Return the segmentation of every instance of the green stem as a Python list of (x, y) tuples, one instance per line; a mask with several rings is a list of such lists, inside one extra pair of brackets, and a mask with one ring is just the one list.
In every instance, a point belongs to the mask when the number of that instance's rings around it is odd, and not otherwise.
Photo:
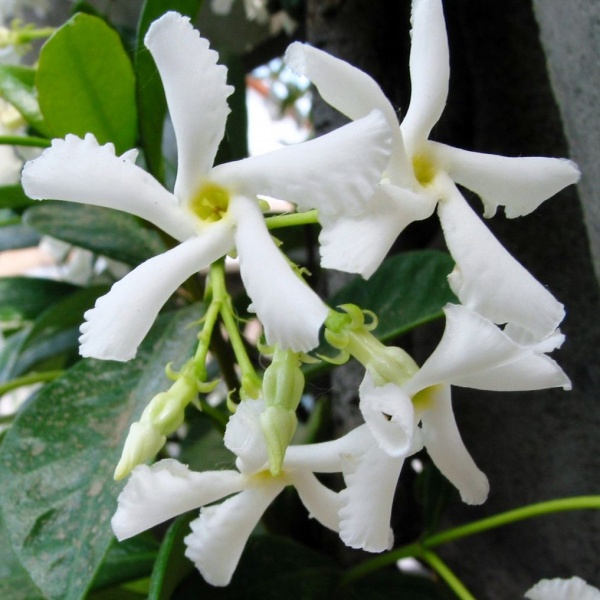
[(0, 145), (30, 146), (33, 147), (44, 147), (42, 148), (50, 147), (51, 141), (45, 138), (38, 137), (32, 136), (18, 136), (4, 135), (0, 137)]
[(34, 373), (14, 379), (0, 385), (0, 395), (17, 388), (37, 383), (41, 383), (51, 381), (62, 375), (65, 371), (59, 370), (47, 371), (38, 373)]
[(221, 309), (221, 303), (213, 298), (209, 305), (204, 318), (202, 330), (198, 336), (199, 343), (193, 360), (196, 367), (196, 371), (198, 378), (202, 381), (206, 381), (207, 376), (206, 369), (206, 358), (209, 350), (212, 334)]
[(343, 579), (344, 584), (357, 579), (386, 566), (396, 563), (399, 559), (409, 557), (423, 557), (423, 552), (442, 544), (526, 519), (553, 513), (572, 510), (595, 509), (600, 509), (600, 496), (580, 496), (546, 501), (515, 509), (461, 526), (444, 531), (426, 538), (421, 541), (404, 546), (366, 561), (349, 570)]
[(318, 223), (318, 210), (311, 210), (304, 212), (278, 215), (266, 218), (265, 221), (268, 229), (275, 229), (285, 227), (312, 224)]
[(261, 379), (257, 374), (251, 361), (246, 351), (245, 345), (239, 330), (238, 325), (231, 306), (231, 299), (226, 289), (225, 280), (224, 261), (222, 260), (215, 263), (211, 266), (211, 282), (213, 293), (213, 301), (219, 302), (220, 308), (220, 313), (232, 347), (242, 374), (242, 387), (254, 398), (261, 386)]
[(429, 550), (423, 549), (421, 553), (421, 558), (428, 563), (433, 570), (439, 575), (461, 600), (475, 600), (474, 596), (470, 593), (464, 585), (446, 564), (441, 559), (437, 554)]

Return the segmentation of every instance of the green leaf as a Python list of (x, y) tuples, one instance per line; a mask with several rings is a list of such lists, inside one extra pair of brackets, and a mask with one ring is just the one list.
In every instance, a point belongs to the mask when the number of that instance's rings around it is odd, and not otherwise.
[(457, 301), (448, 284), (447, 277), (454, 267), (454, 262), (448, 253), (431, 250), (422, 250), (398, 254), (386, 259), (380, 267), (368, 281), (357, 277), (330, 299), (329, 304), (333, 307), (352, 302), (363, 309), (369, 309), (377, 315), (379, 323), (374, 332), (380, 340), (387, 340), (400, 336), (421, 325), (443, 316), (442, 307), (449, 302)]
[(136, 124), (135, 84), (132, 66), (118, 34), (101, 19), (81, 13), (76, 15), (58, 30), (41, 49), (36, 79), (40, 108), (47, 126), (54, 137), (63, 137), (70, 132), (82, 137), (87, 133), (93, 133), (99, 143), (113, 142), (119, 154), (135, 146), (137, 130)]
[(147, 576), (151, 573), (160, 545), (151, 534), (143, 534), (119, 543), (116, 538), (111, 545), (93, 583), (93, 590), (100, 589)]
[(188, 16), (194, 21), (203, 0), (146, 0), (142, 9), (137, 34), (137, 39), (135, 57), (136, 90), (139, 121), (139, 126), (141, 142), (149, 171), (160, 181), (164, 183), (164, 166), (162, 152), (163, 127), (167, 109), (166, 100), (163, 87), (154, 60), (144, 44), (144, 38), (152, 22), (168, 11), (172, 10)]
[(66, 296), (75, 290), (75, 286), (66, 283), (50, 280), (25, 277), (5, 277), (0, 279), (0, 307), (12, 309), (24, 319), (33, 319), (48, 307)]
[(163, 540), (152, 574), (148, 600), (169, 600), (177, 586), (194, 570), (194, 564), (184, 556), (185, 546), (183, 540), (190, 532), (189, 526), (191, 521), (197, 517), (197, 511), (192, 511), (177, 518), (170, 527)]
[(27, 572), (22, 566), (13, 552), (3, 521), (0, 518), (0, 598), (15, 600), (45, 600), (42, 594), (32, 581)]
[(4, 186), (0, 186), (0, 208), (20, 208), (30, 206), (35, 202), (26, 196), (21, 185), (8, 185)]
[(47, 136), (49, 135), (42, 116), (37, 99), (35, 84), (35, 69), (28, 67), (17, 65), (0, 65), (0, 95), (20, 112), (27, 122), (40, 133)]
[(166, 246), (157, 232), (146, 228), (136, 217), (123, 212), (95, 206), (55, 201), (45, 201), (28, 209), (24, 215), (25, 223), (40, 232), (94, 252), (134, 266), (167, 250)]
[(184, 310), (162, 316), (142, 345), (135, 360), (125, 363), (109, 361), (82, 360), (62, 377), (47, 385), (21, 412), (6, 436), (0, 452), (0, 506), (15, 554), (28, 571), (33, 580), (49, 600), (78, 600), (84, 598), (112, 542), (109, 520), (116, 509), (116, 498), (122, 486), (111, 479), (130, 425), (137, 419), (151, 398), (169, 385), (164, 366), (171, 361), (180, 365), (191, 355), (197, 333), (190, 325), (202, 315), (201, 305), (195, 305)]
[(20, 224), (18, 225), (11, 225), (0, 228), (0, 251), (15, 249), (29, 248), (35, 246), (39, 243), (40, 239), (39, 233), (27, 226)]

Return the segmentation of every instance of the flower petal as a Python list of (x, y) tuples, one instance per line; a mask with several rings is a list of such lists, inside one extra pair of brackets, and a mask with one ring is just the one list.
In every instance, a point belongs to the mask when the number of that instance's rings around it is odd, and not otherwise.
[(326, 102), (352, 120), (357, 120), (366, 116), (374, 109), (379, 110), (384, 116), (392, 136), (391, 162), (393, 166), (393, 183), (409, 184), (412, 180), (412, 174), (406, 155), (396, 112), (378, 84), (366, 73), (350, 64), (310, 45), (294, 42), (287, 49), (284, 59), (288, 66), (298, 73), (304, 75), (312, 81)]
[(452, 409), (450, 387), (445, 385), (431, 391), (430, 397), (431, 407), (422, 415), (422, 430), (423, 440), (427, 450), (434, 463), (440, 471), (458, 490), (464, 503), (475, 505), (480, 504), (486, 501), (489, 491), (489, 484), (486, 476), (478, 468), (464, 445), (457, 426)]
[(475, 214), (455, 187), (453, 192), (438, 204), (438, 212), (447, 245), (456, 263), (455, 269), (448, 279), (452, 289), (464, 305), (498, 324), (510, 323), (515, 324), (530, 332), (538, 339), (543, 339), (553, 333), (564, 316), (564, 307), (525, 268), (518, 263), (496, 239)]
[(446, 316), (446, 328), (439, 344), (421, 368), (404, 388), (411, 395), (430, 386), (442, 383), (477, 389), (501, 391), (519, 391), (541, 389), (556, 387), (570, 388), (570, 381), (555, 361), (539, 352), (538, 348), (519, 345), (489, 320), (463, 306), (448, 304), (444, 309)]
[(218, 55), (191, 25), (189, 18), (174, 12), (168, 12), (150, 26), (145, 38), (145, 43), (154, 58), (162, 80), (177, 142), (178, 166), (175, 194), (180, 200), (189, 201), (197, 191), (203, 178), (208, 174), (225, 131), (225, 123), (230, 110), (226, 100), (234, 89), (226, 83), (227, 69), (221, 65), (217, 65)]
[(187, 466), (172, 459), (164, 459), (151, 466), (141, 465), (135, 467), (125, 487), (119, 496), (117, 510), (111, 521), (113, 531), (120, 541), (133, 536), (173, 517), (244, 489), (247, 478), (236, 471), (209, 471), (201, 473), (190, 471)]
[(600, 600), (600, 590), (588, 584), (582, 579), (578, 577), (573, 577), (569, 579), (562, 579), (558, 578), (552, 579), (543, 579), (525, 593), (525, 597), (531, 600)]
[(340, 492), (342, 507), (340, 511), (340, 537), (345, 544), (353, 548), (359, 548), (371, 552), (380, 552), (390, 549), (393, 544), (393, 534), (390, 527), (391, 511), (398, 478), (404, 462), (404, 456), (393, 458), (379, 448), (374, 439), (370, 446), (360, 454), (355, 453), (343, 456), (344, 477), (347, 487)]
[(407, 225), (414, 221), (425, 219), (435, 211), (436, 202), (426, 195), (415, 193), (407, 189), (387, 184), (379, 184), (364, 212), (357, 215), (344, 214), (329, 216), (321, 215), (320, 220), (323, 226), (319, 238), (322, 267), (353, 273), (359, 273), (365, 279), (370, 277), (380, 265), (397, 237)]
[(412, 11), (412, 39), (410, 57), (411, 97), (409, 106), (401, 125), (405, 143), (410, 155), (417, 151), (419, 147), (429, 136), (431, 130), (441, 116), (447, 99), (449, 80), (449, 49), (441, 0), (413, 0)]
[(85, 357), (125, 361), (134, 357), (138, 347), (152, 325), (160, 309), (177, 288), (189, 277), (230, 251), (233, 245), (231, 231), (228, 224), (224, 222), (208, 226), (201, 236), (193, 237), (170, 250), (146, 261), (113, 285), (109, 293), (97, 300), (94, 308), (85, 313), (86, 322), (81, 325), (80, 354)]
[(92, 134), (87, 134), (84, 139), (70, 134), (63, 140), (57, 139), (36, 159), (25, 164), (22, 177), (24, 192), (33, 199), (47, 199), (62, 200), (121, 210), (145, 219), (179, 240), (188, 239), (195, 231), (188, 217), (179, 208), (175, 198), (145, 171), (134, 164), (135, 153), (127, 153), (120, 157), (115, 155), (114, 145), (110, 143), (100, 146)]
[(508, 157), (467, 151), (436, 143), (429, 145), (437, 162), (445, 165), (448, 173), (453, 180), (478, 194), (483, 202), (485, 209), (484, 216), (493, 217), (499, 205), (505, 206), (506, 216), (510, 218), (526, 215), (532, 212), (543, 202), (567, 186), (576, 183), (580, 177), (580, 171), (572, 161), (565, 159), (538, 157)]
[(415, 416), (412, 402), (409, 396), (399, 387), (392, 383), (381, 386), (375, 386), (372, 376), (367, 371), (359, 389), (360, 401), (360, 409), (367, 425), (381, 449), (393, 457), (406, 456), (411, 447), (415, 428)]
[(268, 456), (266, 443), (260, 422), (260, 415), (265, 408), (265, 403), (263, 399), (249, 399), (243, 401), (239, 404), (235, 413), (229, 418), (224, 437), (225, 446), (238, 457), (236, 465), (241, 472), (248, 473), (255, 472), (266, 466), (268, 462)]
[(192, 533), (184, 539), (187, 548), (185, 555), (192, 560), (206, 581), (215, 586), (226, 586), (230, 582), (247, 540), (267, 507), (284, 487), (272, 480), (267, 484), (248, 489), (218, 505), (203, 508), (199, 518), (191, 522)]
[(240, 194), (250, 197), (264, 195), (292, 202), (302, 210), (316, 208), (323, 214), (357, 213), (361, 211), (371, 196), (388, 162), (391, 133), (380, 111), (374, 111), (367, 116), (311, 141), (293, 145), (246, 159), (217, 166), (211, 173), (211, 179), (235, 190)]
[(261, 212), (256, 202), (239, 196), (232, 200), (229, 210), (237, 224), (235, 240), (240, 262), (241, 276), (252, 303), (253, 308), (264, 327), (266, 340), (269, 345), (277, 344), (284, 349), (291, 349), (296, 352), (311, 350), (318, 345), (319, 330), (328, 313), (328, 308), (311, 288), (296, 275), (273, 241), (267, 229)]
[(312, 472), (302, 471), (288, 473), (288, 474), (302, 502), (309, 512), (309, 517), (315, 518), (324, 526), (334, 531), (339, 531), (339, 518), (338, 514), (341, 507), (341, 500), (338, 493), (331, 490), (322, 484), (315, 476)]

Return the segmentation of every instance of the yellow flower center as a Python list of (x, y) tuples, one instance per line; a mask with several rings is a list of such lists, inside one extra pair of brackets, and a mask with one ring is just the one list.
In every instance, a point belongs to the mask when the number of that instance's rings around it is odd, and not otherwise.
[(420, 391), (412, 397), (412, 402), (415, 409), (419, 411), (425, 411), (431, 408), (433, 401), (433, 393), (439, 389), (440, 385), (435, 385), (426, 388)]
[(436, 169), (434, 164), (428, 156), (423, 154), (415, 154), (412, 159), (412, 162), (415, 175), (421, 185), (426, 186), (432, 183), (436, 173)]
[(190, 202), (189, 207), (202, 221), (211, 223), (221, 220), (227, 212), (229, 206), (230, 196), (229, 191), (217, 184), (210, 182), (205, 182)]

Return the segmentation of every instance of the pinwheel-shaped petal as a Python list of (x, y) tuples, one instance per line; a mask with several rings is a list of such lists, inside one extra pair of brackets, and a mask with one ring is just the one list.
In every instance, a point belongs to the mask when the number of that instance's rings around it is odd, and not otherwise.
[(525, 593), (525, 597), (531, 600), (600, 600), (600, 590), (588, 584), (582, 579), (578, 577), (573, 577), (569, 579), (546, 579), (542, 580)]

